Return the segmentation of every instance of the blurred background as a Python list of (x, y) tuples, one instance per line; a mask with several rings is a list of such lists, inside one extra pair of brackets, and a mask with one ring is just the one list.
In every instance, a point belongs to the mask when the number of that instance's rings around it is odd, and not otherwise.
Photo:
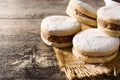
[[(65, 16), (65, 12), (67, 5), (69, 1), (70, 0), (0, 0), (0, 12), (1, 10), (0, 14), (0, 18), (42, 18), (49, 15), (53, 15), (64, 14)], [(99, 7), (104, 5), (103, 0), (81, 0), (84, 2), (88, 3), (88, 4), (93, 6), (94, 8), (98, 9)]]

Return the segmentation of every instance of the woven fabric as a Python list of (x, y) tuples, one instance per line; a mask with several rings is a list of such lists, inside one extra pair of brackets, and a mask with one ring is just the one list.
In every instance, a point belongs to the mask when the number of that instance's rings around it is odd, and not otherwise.
[(63, 49), (54, 48), (54, 49), (56, 53), (57, 58), (59, 62), (59, 65), (62, 71), (64, 71), (69, 80), (72, 80), (76, 78), (79, 79), (92, 78), (97, 77), (102, 75), (103, 76), (107, 76), (105, 75), (110, 76), (115, 76), (119, 73), (120, 65), (120, 54), (118, 54), (118, 56), (113, 60), (107, 63), (101, 64), (91, 64), (85, 63), (79, 59), (78, 59), (72, 54), (72, 50), (71, 48), (67, 48)]

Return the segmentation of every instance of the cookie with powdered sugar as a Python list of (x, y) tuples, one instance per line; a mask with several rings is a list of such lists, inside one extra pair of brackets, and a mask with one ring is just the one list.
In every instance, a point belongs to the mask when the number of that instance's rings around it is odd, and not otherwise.
[(96, 10), (95, 9), (86, 3), (82, 2), (84, 1), (78, 0), (70, 0), (70, 1), (66, 10), (66, 13), (70, 16), (74, 18), (79, 22), (90, 26), (95, 27), (97, 26), (96, 17), (97, 19)]
[(112, 5), (114, 6), (110, 5), (112, 6), (105, 6), (100, 8), (97, 12), (97, 17), (98, 15), (97, 19), (98, 25), (98, 29), (99, 29), (109, 35), (114, 36), (120, 36), (120, 6), (116, 6)]
[(79, 58), (85, 62), (92, 63), (102, 63), (107, 62), (111, 60), (116, 57), (117, 53), (118, 53), (119, 45), (119, 37), (113, 37), (106, 34), (102, 32), (97, 29), (90, 28), (92, 29), (87, 29), (83, 31), (76, 34), (73, 39), (73, 54), (78, 58)]
[(74, 19), (70, 17), (66, 16), (54, 15), (56, 16), (50, 16), (43, 19), (41, 23), (41, 37), (42, 39), (47, 45), (57, 47), (67, 47), (72, 46), (72, 41), (74, 34), (75, 34), (81, 30), (80, 23), (79, 23)]

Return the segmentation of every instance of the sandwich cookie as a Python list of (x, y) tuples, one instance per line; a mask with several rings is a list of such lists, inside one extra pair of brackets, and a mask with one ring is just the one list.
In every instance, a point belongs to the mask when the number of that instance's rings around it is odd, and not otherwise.
[(73, 55), (74, 55), (78, 58), (87, 63), (104, 63), (109, 61), (115, 58), (118, 53), (119, 45), (119, 37), (113, 37), (106, 34), (102, 32), (97, 29), (96, 29), (90, 28), (92, 29), (87, 29), (76, 34), (73, 39), (73, 47), (72, 52), (73, 50)]
[(106, 6), (108, 6), (113, 5), (111, 6), (116, 5), (120, 6), (120, 0), (104, 0)]
[(41, 37), (44, 42), (45, 43), (50, 46), (59, 47), (67, 47), (72, 46), (72, 41), (74, 34), (75, 34), (81, 30), (80, 24), (74, 19), (70, 17), (66, 16), (61, 16), (58, 15), (54, 16), (50, 16), (42, 20), (41, 25)]
[(98, 25), (98, 29), (99, 29), (104, 32), (108, 34), (108, 35), (115, 36), (120, 36), (120, 6), (105, 6), (101, 8), (97, 11), (98, 18), (97, 19)]
[(90, 26), (95, 27), (97, 26), (97, 20), (96, 22), (97, 15), (96, 14), (96, 10), (89, 5), (85, 3), (80, 0), (70, 0), (70, 1), (66, 10), (66, 13), (70, 16), (74, 18), (79, 22)]

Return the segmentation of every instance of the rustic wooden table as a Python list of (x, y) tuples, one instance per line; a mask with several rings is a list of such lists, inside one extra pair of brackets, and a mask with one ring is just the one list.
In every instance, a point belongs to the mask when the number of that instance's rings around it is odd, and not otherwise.
[[(66, 78), (65, 74), (61, 72), (58, 65), (58, 60), (57, 62), (55, 54), (52, 48), (45, 45), (42, 41), (40, 37), (40, 23), (43, 18), (47, 16), (54, 15), (66, 15), (65, 12), (67, 5), (69, 0), (10, 0), (4, 1), (6, 0), (0, 0), (0, 25), (0, 71), (0, 80), (13, 80), (15, 79), (20, 80), (18, 79), (25, 80), (66, 80)], [(93, 2), (91, 3), (91, 0), (83, 0), (89, 3), (93, 4), (94, 4), (95, 8), (98, 8), (98, 6), (104, 5), (102, 1), (103, 0), (93, 0)]]
[(56, 57), (54, 52), (52, 48), (45, 45), (42, 41), (40, 37), (40, 24), (42, 19), (47, 16), (52, 15), (59, 15), (57, 14), (65, 15), (65, 11), (67, 4), (68, 0), (23, 0), (10, 0), (4, 1), (6, 0), (0, 0), (0, 12), (1, 10), (0, 17), (0, 65), (0, 80), (15, 80), (13, 79), (22, 80), (66, 80), (65, 74), (60, 72), (60, 71)]

